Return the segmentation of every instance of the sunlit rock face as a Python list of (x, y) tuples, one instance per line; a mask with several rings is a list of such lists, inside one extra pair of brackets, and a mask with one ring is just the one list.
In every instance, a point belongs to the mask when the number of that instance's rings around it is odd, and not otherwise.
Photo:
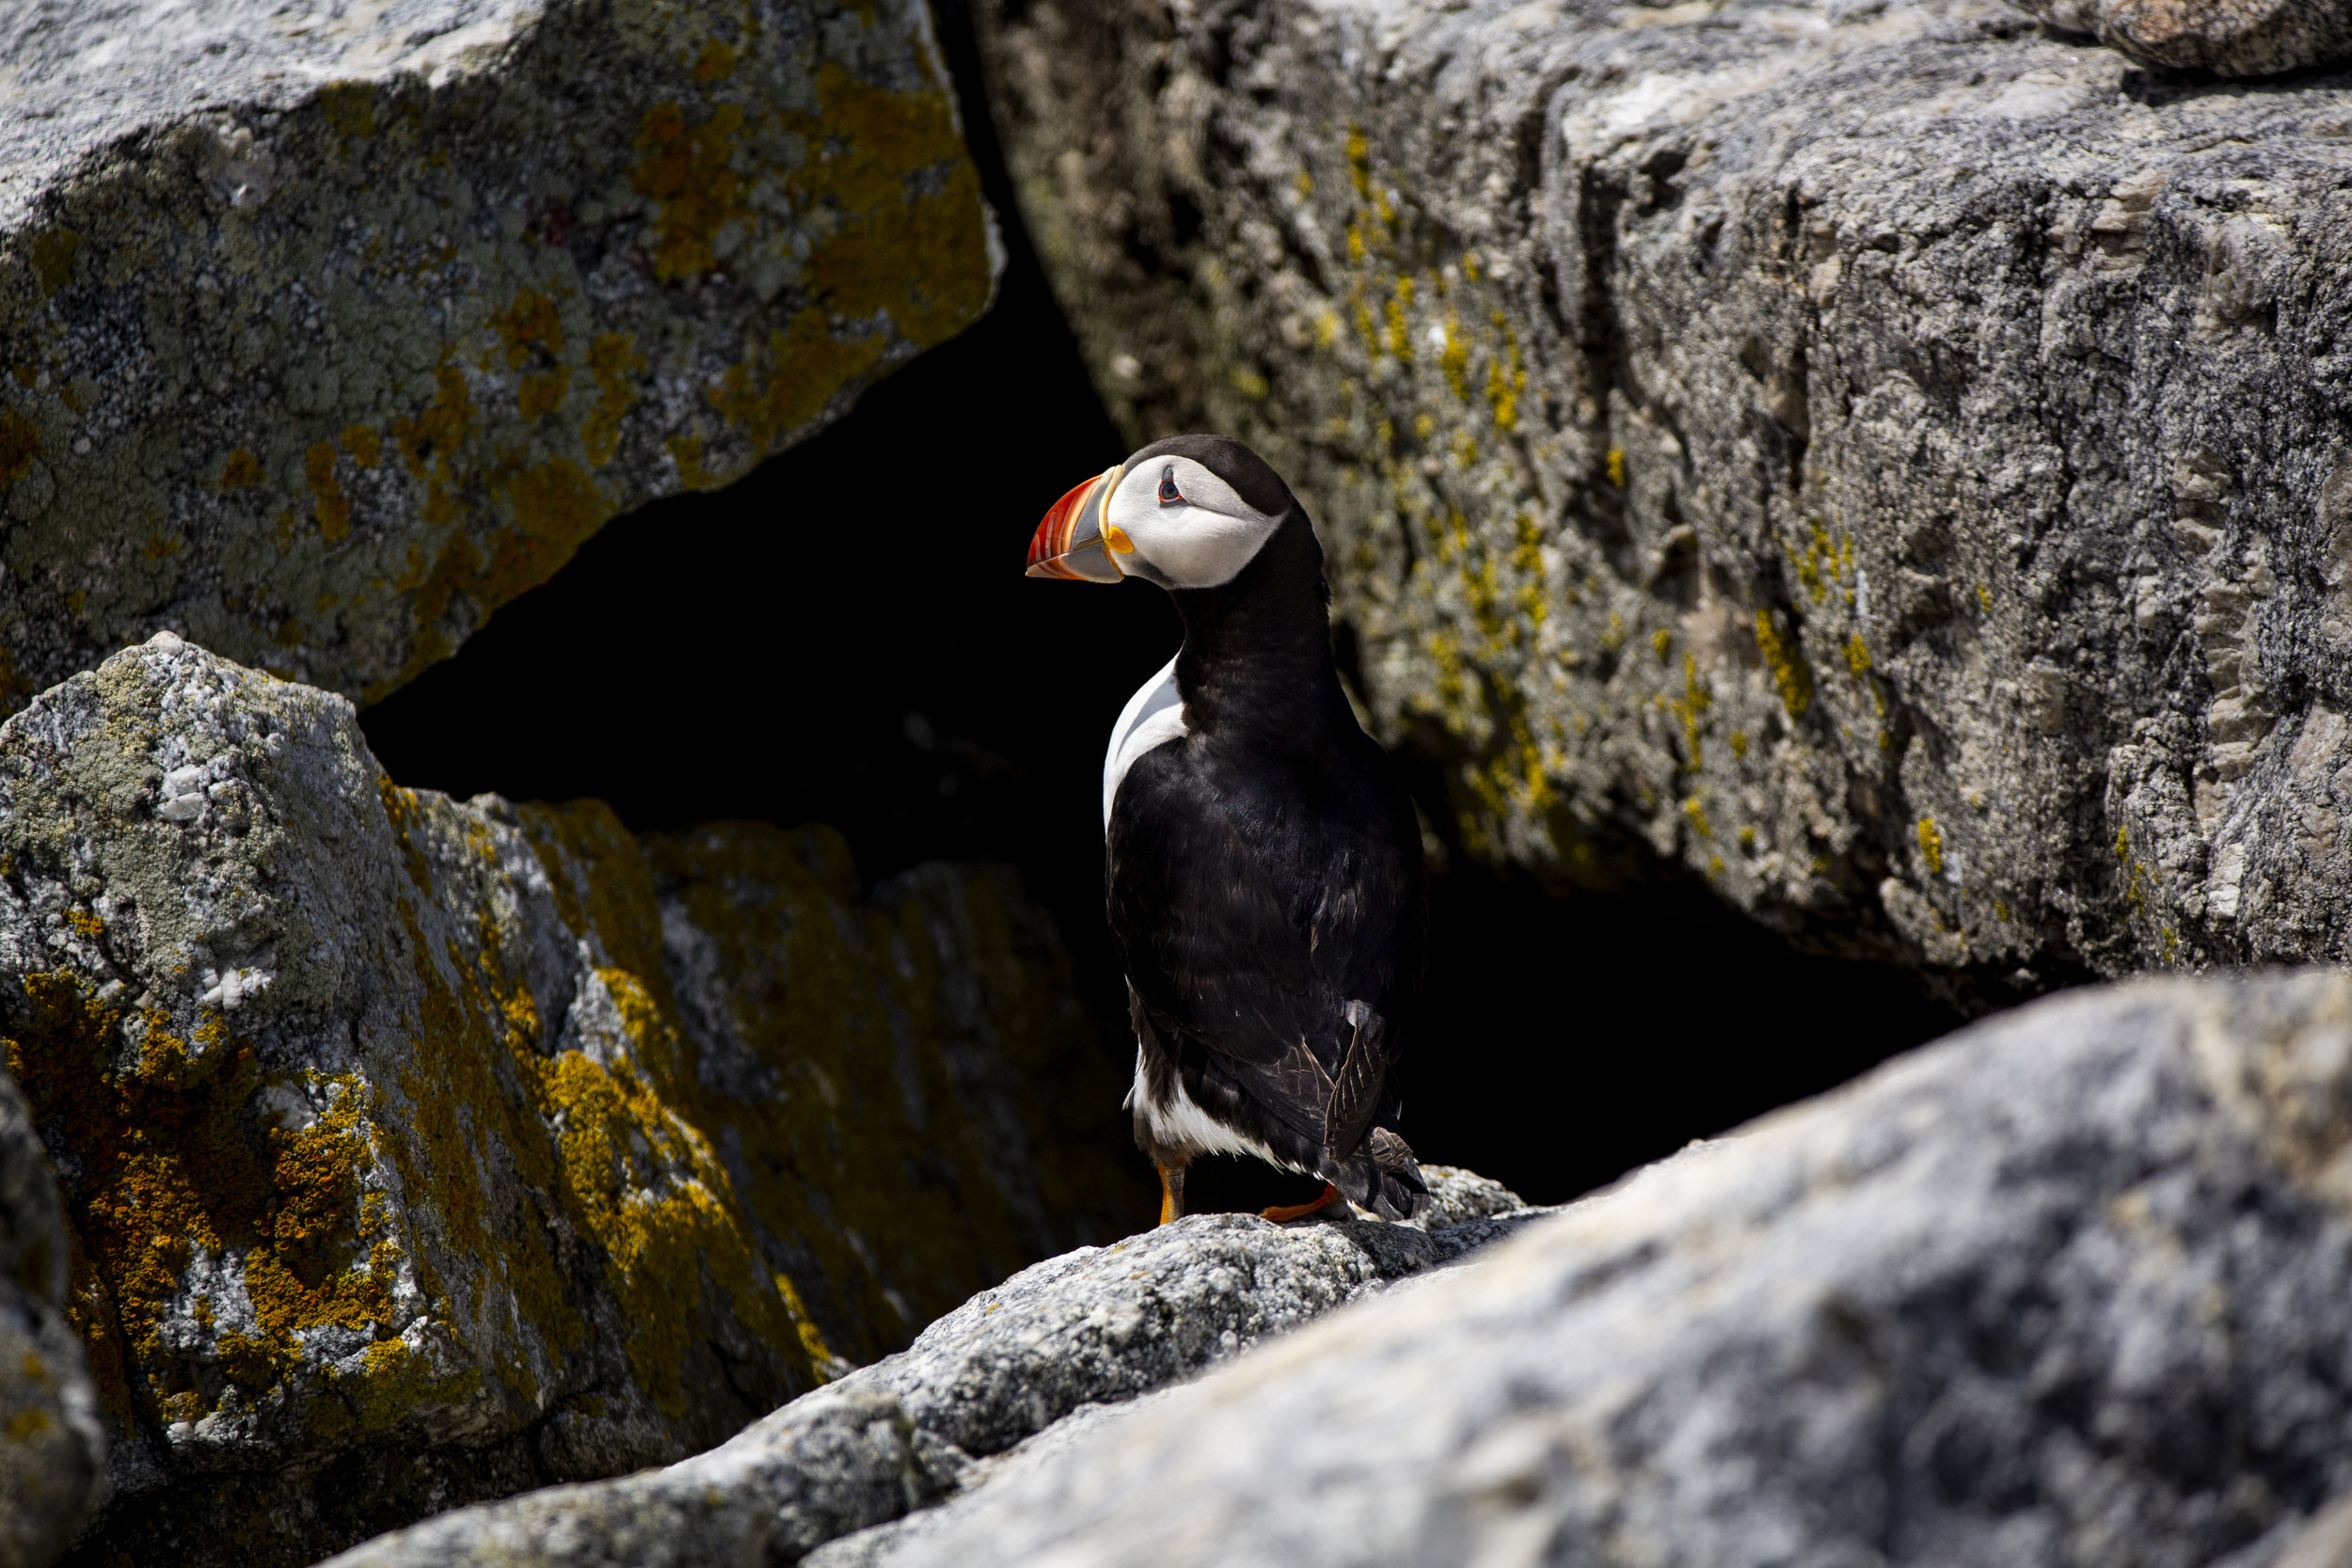
[(1906, 961), (1975, 1003), (2150, 965), (2352, 955), (2352, 78), (2309, 73), (2265, 85), (2168, 75), (1986, 0), (1874, 4), (1308, 4), (1168, 9), (1039, 2), (976, 8), (999, 121), (1025, 217), (1108, 402), (1136, 437), (1203, 426), (1247, 437), (1285, 473), (1323, 529), (1344, 639), (1379, 735), (1441, 768), (1454, 806), (1445, 833), (1473, 856), (1569, 880), (1683, 867), (1757, 919), (1816, 946)]
[[(462, 801), (394, 786), (370, 757), (347, 700), (240, 667), (166, 634), (49, 691), (0, 728), (0, 1038), (59, 1180), (72, 1260), (67, 1309), (87, 1345), (107, 1431), (114, 1497), (83, 1555), (297, 1564), (437, 1509), (551, 1481), (625, 1471), (705, 1449), (794, 1395), (906, 1343), (925, 1323), (1033, 1259), (1121, 1227), (1150, 1198), (1117, 1148), (1116, 1085), (1053, 933), (1005, 871), (931, 864), (866, 891), (833, 832), (724, 824), (640, 843), (601, 805)], [(1097, 1142), (1072, 1132), (1084, 1105), (1101, 1111)]]
[(724, 483), (836, 416), (875, 376), (965, 326), (988, 305), (997, 263), (985, 211), (921, 2), (674, 5), (658, 0), (398, 0), (380, 6), (8, 4), (0, 5), (0, 714), (128, 641), (167, 627), (250, 665), (371, 701), (451, 652), (498, 606), (555, 572), (606, 519), (652, 497)]

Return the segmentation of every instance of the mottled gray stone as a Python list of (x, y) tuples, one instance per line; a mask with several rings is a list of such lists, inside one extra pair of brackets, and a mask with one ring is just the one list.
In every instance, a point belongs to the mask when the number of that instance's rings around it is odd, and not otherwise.
[(997, 252), (922, 0), (0, 0), (0, 715), (127, 642), (169, 628), (248, 664), (371, 701), (452, 651), (501, 604), (554, 573), (608, 517), (655, 497), (724, 483), (838, 415), (873, 378), (974, 321), (990, 300)]
[(65, 1548), (104, 1494), (103, 1442), (83, 1350), (63, 1310), (68, 1281), (68, 1244), (55, 1184), (24, 1101), (8, 1072), (0, 1069), (0, 1568), (42, 1568)]
[(1067, 1134), (1066, 1095), (1111, 1104), (1118, 1090), (1049, 927), (1004, 870), (931, 864), (864, 890), (837, 833), (730, 823), (637, 841), (603, 805), (461, 801), (392, 784), (369, 753), (348, 700), (237, 666), (166, 634), (49, 690), (0, 727), (0, 1042), (58, 1173), (74, 1266), (68, 1314), (88, 1346), (114, 1488), (79, 1560), (294, 1566), (459, 1503), (682, 1459), (850, 1367), (904, 1347), (926, 1322), (1073, 1238), (1118, 1234), (1099, 1205), (1150, 1212), (1131, 1155)]
[(1434, 763), (1452, 798), (1437, 827), (1459, 851), (1573, 882), (1684, 868), (1756, 919), (1818, 948), (1907, 962), (1978, 1003), (2153, 965), (2352, 958), (2352, 76), (2313, 74), (2258, 86), (2150, 73), (2113, 50), (2049, 34), (1993, 0), (1708, 0), (1661, 7), (1570, 0), (1279, 0), (1262, 6), (980, 0), (974, 11), (1025, 218), (1105, 397), (1134, 439), (1206, 426), (1246, 437), (1284, 472), (1324, 531), (1343, 640), (1380, 737)]
[(373, 1568), (460, 1562), (643, 1568), (790, 1563), (823, 1544), (916, 1511), (993, 1473), (993, 1459), (1079, 1412), (1073, 1440), (1103, 1409), (1167, 1386), (1340, 1306), (1454, 1259), (1539, 1216), (1493, 1183), (1444, 1167), (1427, 1167), (1442, 1212), (1472, 1216), (1425, 1228), (1372, 1222), (1272, 1224), (1249, 1215), (1195, 1215), (1107, 1247), (1083, 1249), (1032, 1267), (939, 1320), (908, 1350), (786, 1405), (718, 1449), (669, 1467), (599, 1484), (552, 1489), (454, 1513), (373, 1542), (334, 1560), (338, 1568)]
[(2340, 61), (2352, 55), (2352, 9), (2338, 0), (2016, 0), (2024, 8), (2057, 28), (2094, 37), (2150, 63), (2167, 67), (2211, 70), (2229, 76), (2260, 76)]
[(930, 1518), (832, 1549), (825, 1568), (1145, 1565), (1575, 1564), (2141, 1564), (2148, 1568), (2333, 1568), (2344, 1560), (2344, 1516), (2321, 1512), (2352, 1477), (2352, 979), (2318, 973), (2239, 980), (2147, 980), (2037, 1003), (1647, 1170), (1475, 1260), (1324, 1321), (1002, 1473)]

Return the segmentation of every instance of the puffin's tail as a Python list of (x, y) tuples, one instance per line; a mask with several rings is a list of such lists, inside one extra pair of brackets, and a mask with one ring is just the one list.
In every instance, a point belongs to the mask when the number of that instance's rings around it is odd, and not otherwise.
[(1351, 1203), (1377, 1213), (1386, 1220), (1403, 1222), (1417, 1218), (1429, 1202), (1428, 1190), (1409, 1147), (1391, 1129), (1375, 1126), (1347, 1162), (1342, 1163), (1326, 1158), (1320, 1176), (1337, 1187)]

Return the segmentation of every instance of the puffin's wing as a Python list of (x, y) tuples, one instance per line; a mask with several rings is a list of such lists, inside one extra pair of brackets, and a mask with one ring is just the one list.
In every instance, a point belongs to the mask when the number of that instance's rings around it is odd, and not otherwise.
[(1336, 1162), (1350, 1158), (1363, 1139), (1377, 1113), (1391, 1059), (1387, 1049), (1391, 1020), (1360, 999), (1350, 999), (1343, 1011), (1352, 1032), (1326, 1104), (1324, 1142), (1326, 1150)]
[(1283, 832), (1283, 824), (1253, 820), (1242, 804), (1182, 787), (1182, 747), (1170, 747), (1139, 759), (1121, 785), (1108, 832), (1110, 924), (1121, 960), (1142, 1002), (1161, 1022), (1198, 1038), (1220, 1054), (1281, 1078), (1284, 1101), (1301, 1101), (1324, 1135), (1340, 1109), (1351, 1151), (1375, 1110), (1390, 1063), (1404, 968), (1419, 958), (1418, 873), (1369, 863), (1377, 847), (1334, 847), (1321, 835)]

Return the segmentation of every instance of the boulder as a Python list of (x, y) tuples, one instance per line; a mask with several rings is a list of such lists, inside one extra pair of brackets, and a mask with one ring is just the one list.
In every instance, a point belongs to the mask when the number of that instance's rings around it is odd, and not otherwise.
[(66, 1548), (103, 1493), (104, 1453), (96, 1399), (79, 1341), (64, 1311), (70, 1243), (59, 1212), (58, 1195), (22, 1096), (5, 1072), (0, 1072), (0, 1568), (41, 1568)]
[(182, 8), (4, 3), (0, 12), (0, 711), (160, 627), (272, 672), (371, 701), (452, 651), (500, 605), (555, 572), (605, 520), (653, 497), (725, 483), (838, 414), (875, 377), (973, 321), (991, 299), (997, 252), (922, 0), (660, 3), (657, 0), (419, 0), (300, 16), (259, 0)]
[(2259, 76), (2341, 61), (2352, 55), (2352, 14), (2337, 0), (2018, 0), (2022, 7), (2058, 29), (2092, 36), (2148, 63), (2173, 68), (2209, 70), (2227, 76)]
[(70, 1310), (87, 1345), (107, 1427), (114, 1494), (81, 1559), (294, 1564), (473, 1498), (675, 1460), (722, 1440), (787, 1400), (904, 1344), (930, 1320), (1024, 1264), (1149, 1213), (1149, 1181), (1119, 1148), (1118, 1084), (1051, 929), (1006, 871), (930, 864), (866, 892), (837, 834), (734, 823), (636, 841), (603, 805), (461, 801), (393, 785), (372, 759), (346, 699), (245, 669), (163, 633), (45, 693), (0, 728), (0, 1038), (61, 1181), (73, 1259)]
[(1450, 1167), (1425, 1167), (1436, 1201), (1416, 1226), (1309, 1220), (1280, 1227), (1250, 1215), (1200, 1213), (1106, 1247), (1088, 1247), (1034, 1266), (940, 1319), (909, 1350), (786, 1405), (718, 1449), (661, 1470), (479, 1505), (377, 1540), (335, 1560), (336, 1568), (401, 1568), (471, 1562), (513, 1568), (699, 1568), (710, 1564), (792, 1564), (829, 1541), (825, 1554), (861, 1550), (873, 1540), (843, 1541), (979, 1484), (1033, 1439), (1056, 1445), (1090, 1429), (1105, 1410), (1152, 1394), (1335, 1307), (1453, 1261), (1541, 1215), (1497, 1184)]
[(2321, 1568), (2344, 1562), (2352, 1407), (2352, 980), (2310, 973), (2231, 981), (2150, 980), (2038, 1003), (1888, 1066), (1865, 1080), (1653, 1167), (1469, 1263), (1336, 1313), (1190, 1385), (1039, 1442), (937, 1512), (827, 1547), (809, 1568), (1168, 1565), (1483, 1564), (2138, 1563), (2153, 1568)]
[(1737, 0), (1672, 6), (1280, 0), (1260, 8), (979, 0), (977, 24), (1021, 208), (1108, 403), (1135, 438), (1205, 425), (1249, 439), (1290, 479), (1324, 532), (1344, 653), (1380, 737), (1426, 760), (1451, 798), (1439, 831), (1470, 856), (1575, 883), (1681, 869), (1764, 924), (1819, 949), (1904, 962), (1975, 1005), (2145, 966), (2352, 958), (2352, 74), (2237, 85), (2157, 72), (1987, 0)]

